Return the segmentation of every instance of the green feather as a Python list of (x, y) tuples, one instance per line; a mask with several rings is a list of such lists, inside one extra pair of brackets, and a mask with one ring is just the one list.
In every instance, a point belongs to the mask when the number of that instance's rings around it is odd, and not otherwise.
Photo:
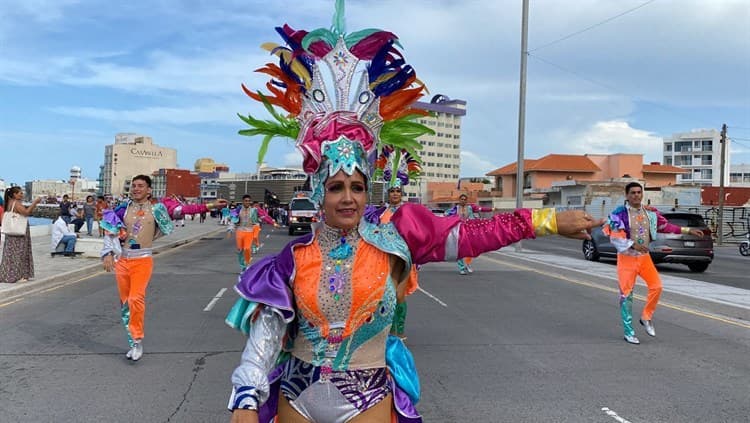
[(335, 7), (335, 13), (333, 19), (332, 29), (333, 33), (339, 36), (345, 34), (345, 4), (344, 0), (336, 0)]
[(324, 28), (320, 28), (310, 32), (303, 38), (302, 43), (303, 48), (307, 51), (312, 43), (321, 40), (325, 41), (327, 43), (332, 47), (336, 45), (336, 41), (337, 37), (329, 30)]

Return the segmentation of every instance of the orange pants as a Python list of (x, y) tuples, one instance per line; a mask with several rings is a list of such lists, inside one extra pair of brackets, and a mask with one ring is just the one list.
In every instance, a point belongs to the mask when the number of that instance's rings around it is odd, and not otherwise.
[(244, 256), (244, 265), (246, 266), (250, 264), (251, 258), (251, 247), (254, 241), (256, 234), (255, 228), (252, 230), (236, 230), (236, 245), (238, 250), (241, 250)]
[(116, 261), (115, 266), (115, 273), (123, 315), (123, 321), (130, 340), (141, 340), (144, 336), (145, 297), (147, 287), (151, 277), (153, 269), (153, 257), (143, 257), (141, 258), (121, 258)]
[[(656, 308), (663, 288), (660, 277), (650, 256), (647, 254), (636, 256), (618, 254), (617, 261), (617, 268), (619, 284), (621, 303), (622, 304), (624, 298), (631, 296), (636, 280), (636, 276), (640, 276), (645, 282), (648, 288), (647, 300), (643, 310), (641, 319), (646, 320), (651, 320)], [(626, 317), (623, 313), (623, 321), (627, 331)]]
[(256, 224), (254, 228), (254, 237), (253, 241), (257, 248), (260, 248), (260, 238), (261, 226), (260, 224)]

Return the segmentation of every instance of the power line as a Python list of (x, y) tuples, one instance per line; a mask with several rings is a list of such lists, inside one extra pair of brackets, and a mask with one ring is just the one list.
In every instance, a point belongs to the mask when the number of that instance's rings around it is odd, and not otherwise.
[(650, 0), (642, 4), (626, 11), (595, 24), (560, 38), (556, 40), (535, 48), (528, 51), (528, 53), (539, 50), (568, 39), (585, 32), (609, 22), (643, 7), (657, 0)]

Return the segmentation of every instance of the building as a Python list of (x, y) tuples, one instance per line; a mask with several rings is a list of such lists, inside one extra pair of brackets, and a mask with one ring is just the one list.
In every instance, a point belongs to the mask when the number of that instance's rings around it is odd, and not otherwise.
[[(683, 168), (690, 172), (678, 176), (677, 184), (691, 184), (705, 186), (720, 186), (721, 151), (720, 132), (712, 129), (701, 129), (683, 133), (677, 133), (668, 138), (663, 139), (664, 153), (664, 165), (672, 165)], [(725, 152), (725, 185), (729, 185), (730, 151), (730, 140), (727, 138)]]
[(444, 95), (438, 94), (433, 97), (430, 102), (415, 102), (412, 107), (427, 110), (434, 115), (422, 117), (418, 122), (435, 131), (435, 135), (425, 135), (419, 138), (419, 141), (424, 148), (419, 152), (422, 159), (422, 175), (418, 182), (412, 182), (404, 190), (407, 201), (426, 203), (428, 199), (427, 192), (427, 185), (432, 182), (449, 182), (456, 186), (460, 175), (461, 118), (466, 115), (466, 100), (453, 100)]
[(201, 177), (196, 173), (183, 169), (160, 169), (152, 174), (152, 196), (156, 198), (168, 197), (174, 195), (190, 200), (198, 200), (200, 196)]
[(104, 166), (101, 171), (101, 193), (114, 196), (127, 195), (132, 177), (141, 174), (150, 175), (161, 169), (177, 169), (177, 153), (175, 149), (159, 146), (153, 143), (152, 138), (131, 133), (121, 133), (116, 135), (114, 144), (105, 146)]
[(99, 188), (99, 181), (89, 180), (82, 176), (82, 169), (76, 165), (70, 168), (70, 175), (68, 180), (38, 180), (25, 182), (25, 199), (31, 202), (34, 198), (41, 197), (59, 198), (65, 195), (69, 195), (72, 200), (82, 200), (89, 195), (96, 195)]
[[(681, 168), (657, 163), (643, 164), (643, 154), (617, 154), (608, 155), (600, 154), (572, 155), (550, 154), (539, 159), (528, 159), (524, 161), (524, 173), (523, 196), (543, 199), (546, 204), (567, 204), (574, 205), (583, 199), (571, 194), (571, 198), (564, 198), (563, 187), (584, 186), (595, 182), (620, 184), (627, 181), (636, 180), (644, 184), (646, 189), (657, 189), (663, 187), (676, 185), (676, 177), (686, 171)], [(515, 162), (485, 174), (496, 178), (495, 191), (501, 191), (501, 198), (516, 198), (516, 178), (517, 166)], [(566, 192), (570, 195), (570, 187)]]
[(194, 168), (195, 172), (202, 173), (225, 172), (229, 172), (229, 166), (225, 164), (220, 163), (216, 163), (212, 158), (200, 158), (194, 163)]
[(735, 187), (750, 187), (750, 164), (739, 164), (730, 166), (730, 172), (729, 176), (728, 185)]

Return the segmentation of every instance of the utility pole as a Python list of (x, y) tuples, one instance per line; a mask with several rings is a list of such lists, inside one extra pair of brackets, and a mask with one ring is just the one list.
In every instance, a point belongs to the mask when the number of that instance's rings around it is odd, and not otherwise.
[[(525, 118), (526, 88), (527, 47), (528, 29), (528, 20), (529, 0), (523, 0), (522, 13), (521, 63), (520, 68), (520, 84), (518, 126), (518, 135), (516, 185), (516, 209), (523, 208), (524, 165), (524, 152)], [(516, 245), (516, 251), (522, 251), (522, 243), (519, 241)]]
[(718, 244), (719, 246), (723, 245), (723, 217), (725, 197), (724, 190), (724, 186), (725, 182), (724, 177), (726, 163), (725, 165), (726, 140), (727, 126), (728, 125), (724, 124), (722, 126), (720, 144), (721, 142), (720, 159), (720, 175), (719, 198), (719, 206), (717, 230), (718, 230)]

